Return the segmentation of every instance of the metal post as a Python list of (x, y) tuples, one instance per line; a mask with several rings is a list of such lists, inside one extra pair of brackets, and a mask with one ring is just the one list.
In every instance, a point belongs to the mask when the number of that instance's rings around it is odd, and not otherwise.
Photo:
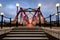
[(57, 26), (59, 26), (59, 18), (58, 7), (57, 8), (57, 15), (58, 13), (57, 18)]
[(1, 30), (3, 26), (3, 15), (1, 15)]
[(56, 17), (56, 26), (58, 26), (58, 25), (57, 14)]
[(51, 14), (50, 17), (50, 28), (52, 28), (51, 23)]
[(5, 26), (5, 19), (4, 21), (4, 28)]
[[(39, 25), (41, 28), (41, 20), (40, 13), (38, 12), (39, 21)], [(39, 12), (40, 11), (40, 7), (39, 6), (38, 10)]]
[[(18, 17), (17, 15), (16, 26), (17, 28), (18, 26)], [(18, 12), (18, 5), (17, 7), (17, 14)]]
[(11, 26), (11, 17), (10, 19), (10, 28)]
[(40, 14), (38, 14), (39, 16), (39, 25), (41, 28), (41, 19)]

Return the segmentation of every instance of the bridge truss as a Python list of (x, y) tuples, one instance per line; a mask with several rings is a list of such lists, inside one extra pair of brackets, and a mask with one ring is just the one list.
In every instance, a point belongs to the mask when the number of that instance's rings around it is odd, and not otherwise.
[(38, 8), (33, 9), (35, 8), (24, 8), (20, 7), (20, 9), (14, 19), (14, 21), (15, 23), (17, 19), (20, 14), (20, 22), (25, 22), (25, 25), (34, 25), (34, 22), (35, 24), (38, 20), (39, 24), (43, 22), (45, 22), (44, 16), (43, 15), (40, 9), (40, 7)]

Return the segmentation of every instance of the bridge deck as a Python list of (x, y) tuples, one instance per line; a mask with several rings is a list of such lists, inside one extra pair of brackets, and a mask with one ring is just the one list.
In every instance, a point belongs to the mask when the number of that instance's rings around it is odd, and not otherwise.
[(41, 28), (13, 28), (9, 33), (5, 34), (4, 34), (0, 36), (1, 40), (26, 40), (24, 39), (28, 40), (32, 40), (30, 39), (37, 40), (58, 40), (58, 39), (44, 32), (45, 31)]

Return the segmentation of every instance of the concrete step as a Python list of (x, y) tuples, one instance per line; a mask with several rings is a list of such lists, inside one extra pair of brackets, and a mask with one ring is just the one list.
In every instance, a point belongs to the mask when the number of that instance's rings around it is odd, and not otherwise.
[(26, 36), (31, 37), (47, 37), (46, 34), (8, 34), (5, 36), (12, 37), (28, 37)]
[(42, 30), (41, 28), (15, 28), (12, 30), (37, 30), (41, 29)]
[(46, 37), (4, 37), (3, 40), (31, 40), (29, 39), (38, 40), (48, 40), (48, 38)]
[(36, 40), (48, 40), (49, 39), (43, 30), (39, 28), (14, 28), (16, 29), (11, 29), (13, 30), (9, 32), (6, 36), (1, 39), (5, 40), (33, 40), (31, 39)]
[(46, 32), (10, 32), (10, 34), (44, 34)]
[(45, 32), (42, 30), (13, 30), (10, 32), (14, 32), (12, 31), (17, 32)]

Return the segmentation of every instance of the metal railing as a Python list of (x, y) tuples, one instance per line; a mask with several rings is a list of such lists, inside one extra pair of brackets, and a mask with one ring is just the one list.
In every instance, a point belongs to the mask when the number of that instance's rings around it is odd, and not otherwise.
[[(0, 23), (1, 29), (5, 24), (5, 19), (3, 18), (9, 19), (9, 22), (11, 28), (11, 22), (12, 22), (11, 18), (7, 17), (3, 15), (0, 15), (1, 19)], [(7, 21), (7, 23), (8, 23), (8, 22)], [(4, 25), (3, 26), (3, 24), (4, 24)]]
[[(48, 18), (49, 18), (49, 22), (46, 21), (46, 22), (44, 22), (44, 26), (46, 23), (49, 23), (50, 28), (52, 28), (52, 25), (59, 27), (59, 23), (60, 22), (59, 19), (57, 18), (58, 15), (56, 15), (56, 13), (53, 14), (51, 15), (51, 14), (48, 17), (44, 18), (45, 20)], [(55, 16), (56, 20), (54, 19), (55, 21), (54, 22), (55, 22), (55, 24), (52, 23), (52, 17), (54, 17)], [(60, 12), (59, 12), (60, 13)], [(58, 20), (57, 19), (58, 19)], [(59, 21), (59, 22), (58, 21)], [(46, 26), (47, 26), (47, 25)]]

